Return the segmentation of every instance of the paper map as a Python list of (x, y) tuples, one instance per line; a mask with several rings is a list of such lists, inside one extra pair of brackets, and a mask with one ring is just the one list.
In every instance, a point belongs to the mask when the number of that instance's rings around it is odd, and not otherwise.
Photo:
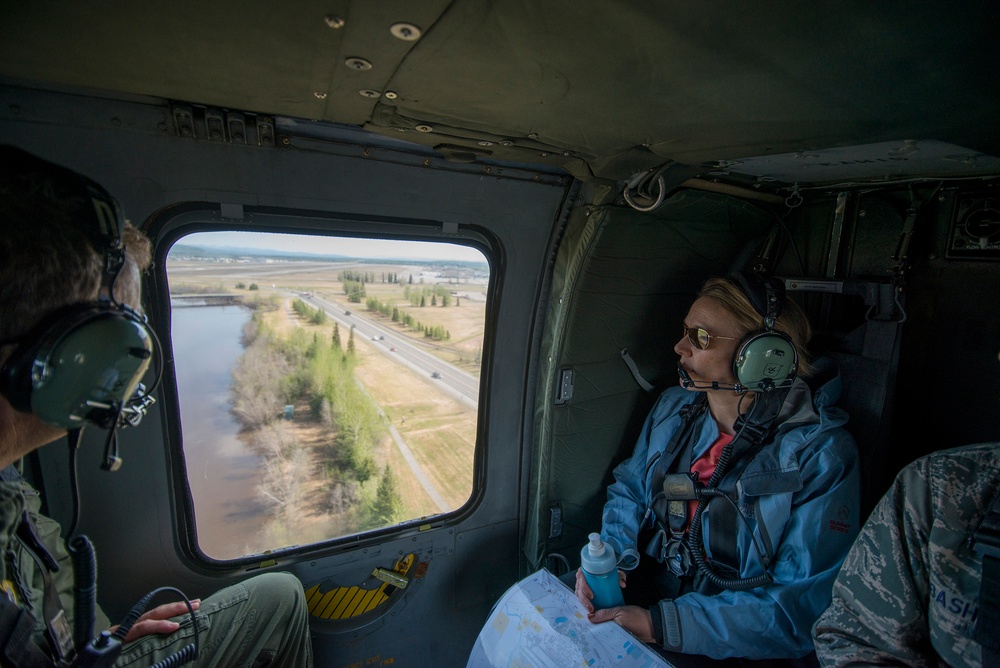
[(592, 624), (586, 617), (586, 611), (569, 588), (548, 571), (543, 569), (527, 577), (510, 588), (497, 603), (480, 633), (467, 664), (467, 668), (564, 668), (573, 667), (670, 668), (671, 664), (615, 623)]

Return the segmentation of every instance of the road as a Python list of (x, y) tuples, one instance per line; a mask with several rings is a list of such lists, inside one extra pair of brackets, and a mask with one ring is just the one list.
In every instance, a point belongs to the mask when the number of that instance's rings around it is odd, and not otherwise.
[[(453, 509), (424, 471), (411, 450), (396, 427), (390, 421), (389, 426), (390, 433), (399, 450), (420, 484), (432, 501), (443, 514)], [(384, 330), (380, 325), (377, 330), (370, 319), (353, 315), (347, 316), (342, 308), (339, 315), (331, 314), (331, 308), (340, 308), (335, 304), (323, 299), (310, 296), (299, 295), (299, 298), (317, 308), (325, 309), (329, 316), (338, 321), (341, 325), (348, 326), (348, 321), (361, 319), (369, 324), (365, 326), (375, 331)], [(390, 350), (393, 344), (388, 344), (384, 348), (386, 354), (396, 354)], [(367, 390), (361, 382), (355, 379), (362, 391), (368, 394)], [(380, 339), (371, 343), (385, 344), (389, 341), (388, 336), (384, 341)], [(413, 348), (408, 342), (404, 342), (404, 347)], [(360, 336), (360, 329), (356, 327), (356, 334)], [(292, 313), (290, 309), (287, 314), (291, 317)], [(401, 347), (396, 347), (396, 352), (400, 351)], [(399, 361), (405, 363), (402, 356)], [(440, 380), (444, 381), (444, 373)], [(462, 400), (469, 401), (464, 396)], [(379, 409), (380, 414), (385, 414)]]
[[(440, 359), (409, 338), (384, 325), (377, 319), (368, 317), (359, 309), (348, 309), (334, 302), (313, 295), (293, 294), (313, 307), (322, 309), (330, 317), (345, 327), (355, 326), (355, 336), (363, 336), (387, 355), (393, 355), (398, 362), (430, 377), (436, 372), (441, 378), (433, 378), (441, 385), (442, 389), (472, 408), (477, 409), (480, 383), (478, 378)], [(350, 316), (345, 312), (350, 310)]]

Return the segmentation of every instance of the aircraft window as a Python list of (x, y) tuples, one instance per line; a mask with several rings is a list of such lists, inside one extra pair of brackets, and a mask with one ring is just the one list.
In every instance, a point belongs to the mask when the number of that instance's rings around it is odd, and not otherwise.
[(356, 534), (458, 509), (471, 498), (479, 384), (489, 273), (488, 262), (478, 250), (453, 244), (235, 232), (189, 234), (172, 245), (166, 263), (172, 314), (171, 333), (181, 415), (183, 445), (199, 547), (210, 558), (224, 560)]

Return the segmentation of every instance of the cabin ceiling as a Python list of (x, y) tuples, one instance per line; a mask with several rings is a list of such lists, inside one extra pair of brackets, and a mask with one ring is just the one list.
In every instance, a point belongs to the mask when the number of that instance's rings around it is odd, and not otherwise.
[(995, 39), (1000, 3), (826, 2), (703, 2), (611, 0), (286, 0), (282, 2), (166, 2), (38, 0), (0, 5), (0, 75), (8, 80), (140, 95), (227, 109), (357, 126), (429, 146), (459, 159), (483, 158), (561, 166), (582, 178), (619, 179), (673, 160), (706, 171), (712, 168), (762, 175), (780, 171), (782, 180), (798, 179), (803, 163), (823, 161), (823, 150), (868, 144), (883, 176), (934, 172), (935, 166), (903, 159), (926, 147), (935, 149), (932, 163), (953, 174), (998, 172), (1000, 95)]

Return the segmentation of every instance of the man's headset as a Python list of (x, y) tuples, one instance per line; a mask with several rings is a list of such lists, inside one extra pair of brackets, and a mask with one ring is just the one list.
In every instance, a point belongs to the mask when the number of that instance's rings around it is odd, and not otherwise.
[(776, 320), (780, 316), (785, 295), (784, 287), (780, 280), (770, 277), (742, 272), (730, 276), (731, 281), (740, 287), (756, 311), (763, 319), (763, 328), (745, 336), (738, 345), (733, 360), (733, 374), (737, 381), (735, 385), (724, 385), (717, 382), (700, 382), (692, 380), (682, 365), (677, 365), (683, 388), (732, 390), (738, 393), (752, 392), (766, 392), (790, 387), (798, 371), (798, 355), (794, 345), (787, 335), (774, 329)]
[[(91, 424), (110, 430), (139, 422), (153, 400), (140, 381), (153, 360), (159, 342), (144, 317), (128, 306), (115, 302), (112, 288), (125, 262), (124, 217), (117, 201), (98, 184), (76, 173), (12, 147), (0, 147), (5, 163), (3, 179), (15, 174), (37, 173), (40, 177), (54, 181), (59, 190), (80, 198), (86, 203), (78, 209), (81, 223), (105, 262), (98, 301), (74, 304), (55, 310), (29, 332), (7, 343), (17, 343), (16, 348), (0, 369), (0, 393), (19, 411), (33, 413), (48, 424), (72, 430)], [(160, 381), (158, 369), (153, 385)]]

